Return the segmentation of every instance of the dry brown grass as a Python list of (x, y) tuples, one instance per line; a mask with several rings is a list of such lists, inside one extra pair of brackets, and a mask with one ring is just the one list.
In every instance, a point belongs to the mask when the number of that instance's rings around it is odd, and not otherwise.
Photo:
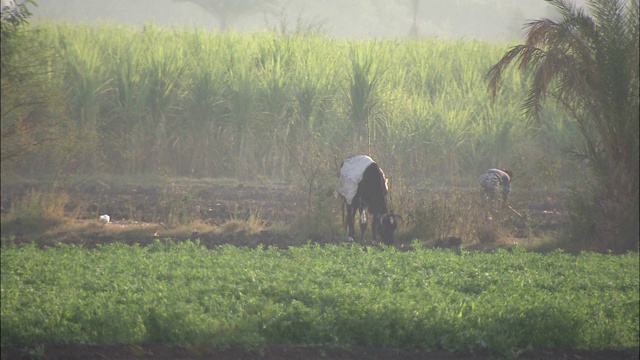
[(250, 209), (244, 212), (239, 212), (236, 208), (236, 211), (232, 213), (230, 219), (223, 223), (217, 230), (218, 233), (227, 235), (232, 234), (246, 234), (250, 235), (259, 233), (267, 227), (267, 221), (262, 213), (260, 209)]

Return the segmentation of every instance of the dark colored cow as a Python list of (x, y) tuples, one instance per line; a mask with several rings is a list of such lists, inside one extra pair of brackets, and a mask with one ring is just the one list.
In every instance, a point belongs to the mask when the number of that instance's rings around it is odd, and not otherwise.
[(372, 219), (371, 224), (373, 242), (379, 234), (383, 242), (389, 245), (393, 245), (393, 234), (397, 227), (398, 218), (402, 221), (402, 217), (388, 210), (385, 198), (388, 191), (387, 182), (383, 171), (371, 158), (365, 155), (358, 155), (346, 159), (341, 166), (338, 191), (342, 196), (347, 210), (343, 220), (348, 227), (350, 237), (355, 239), (355, 215), (357, 210), (360, 215), (361, 241), (364, 241), (364, 235), (367, 225), (367, 212)]

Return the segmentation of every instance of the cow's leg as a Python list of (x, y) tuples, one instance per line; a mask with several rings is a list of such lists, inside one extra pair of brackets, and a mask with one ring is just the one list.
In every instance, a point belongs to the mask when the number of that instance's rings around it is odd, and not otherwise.
[(346, 220), (348, 228), (349, 237), (352, 239), (356, 238), (355, 237), (355, 232), (354, 223), (356, 207), (351, 205), (347, 205), (347, 216)]
[(372, 232), (372, 236), (373, 242), (375, 245), (376, 239), (377, 227), (378, 227), (380, 219), (378, 215), (377, 214), (373, 216), (372, 221), (372, 226), (371, 224)]
[(367, 220), (365, 210), (365, 206), (361, 200), (360, 199), (359, 206), (359, 220), (361, 232), (361, 242), (364, 246), (365, 242), (364, 235), (366, 231), (367, 225)]

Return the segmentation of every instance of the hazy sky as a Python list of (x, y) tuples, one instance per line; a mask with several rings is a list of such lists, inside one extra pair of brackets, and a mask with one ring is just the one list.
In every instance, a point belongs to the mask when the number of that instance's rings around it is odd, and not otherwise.
[[(277, 4), (269, 15), (263, 12), (238, 18), (231, 23), (232, 30), (243, 32), (267, 28), (273, 29), (285, 27), (289, 33), (297, 27), (318, 29), (329, 36), (357, 38), (379, 37), (388, 38), (402, 38), (407, 36), (413, 23), (412, 0), (271, 0)], [(552, 16), (551, 8), (544, 0), (420, 0), (417, 23), (420, 35), (444, 38), (478, 38), (494, 40), (520, 38), (522, 26), (528, 20)], [(220, 25), (216, 18), (193, 3), (168, 0), (37, 0), (39, 7), (34, 9), (35, 18), (97, 23), (104, 22), (114, 22), (136, 25), (152, 22), (160, 26), (187, 27), (198, 26), (216, 30)], [(573, 0), (582, 5), (586, 0)]]

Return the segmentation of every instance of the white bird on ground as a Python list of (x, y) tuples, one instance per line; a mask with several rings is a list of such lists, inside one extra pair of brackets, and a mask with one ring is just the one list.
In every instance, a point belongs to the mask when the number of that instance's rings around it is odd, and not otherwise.
[(108, 224), (110, 221), (110, 216), (106, 214), (102, 215), (100, 215), (99, 220), (104, 224)]

